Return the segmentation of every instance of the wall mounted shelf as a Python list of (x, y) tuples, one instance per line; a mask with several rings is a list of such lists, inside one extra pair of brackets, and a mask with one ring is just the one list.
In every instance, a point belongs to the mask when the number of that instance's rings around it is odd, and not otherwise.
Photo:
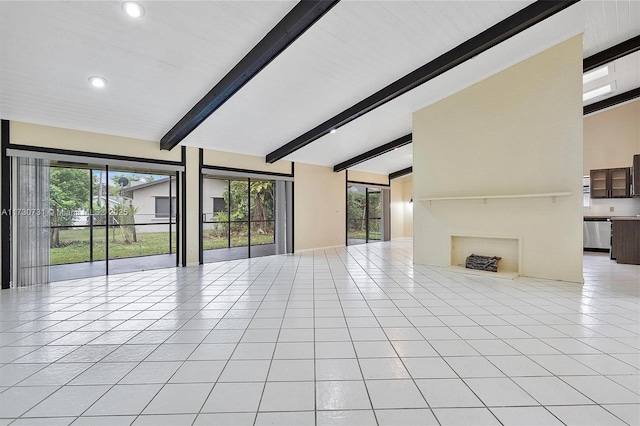
[(570, 192), (555, 192), (553, 193), (534, 193), (528, 194), (506, 195), (491, 195), (469, 196), (445, 197), (435, 197), (419, 198), (418, 201), (427, 201), (429, 202), (436, 201), (471, 200), (483, 200), (485, 201), (491, 199), (511, 199), (534, 198), (551, 198), (554, 202), (556, 197), (567, 197), (573, 194)]

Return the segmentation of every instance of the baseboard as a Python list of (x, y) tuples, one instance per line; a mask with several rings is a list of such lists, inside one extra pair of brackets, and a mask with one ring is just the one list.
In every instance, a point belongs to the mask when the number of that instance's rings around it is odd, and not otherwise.
[(340, 248), (344, 248), (347, 246), (343, 245), (336, 245), (334, 246), (329, 246), (313, 248), (304, 249), (298, 250), (297, 249), (293, 252), (296, 253), (302, 253), (311, 251), (322, 250)]
[(516, 272), (508, 272), (510, 271), (502, 272), (493, 272), (473, 269), (465, 268), (466, 267), (452, 265), (446, 269), (453, 272), (474, 275), (486, 276), (489, 277), (507, 279), (515, 279), (520, 275)]

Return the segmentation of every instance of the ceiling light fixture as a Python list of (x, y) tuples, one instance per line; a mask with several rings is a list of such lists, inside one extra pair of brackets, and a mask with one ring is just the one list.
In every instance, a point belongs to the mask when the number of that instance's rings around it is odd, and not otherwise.
[(123, 3), (122, 8), (125, 13), (129, 16), (133, 18), (139, 18), (143, 16), (145, 12), (145, 9), (138, 3), (131, 1), (127, 1)]
[(92, 76), (88, 79), (92, 86), (93, 86), (97, 88), (102, 88), (106, 86), (107, 85), (107, 81), (105, 78), (97, 76)]
[(335, 134), (337, 130), (335, 129), (331, 129), (329, 133), (331, 134)]
[(609, 66), (607, 65), (605, 66), (588, 72), (583, 75), (583, 84), (586, 84), (609, 75)]
[(612, 92), (612, 87), (610, 83), (606, 85), (590, 91), (583, 94), (583, 102), (589, 100), (598, 96), (604, 95)]

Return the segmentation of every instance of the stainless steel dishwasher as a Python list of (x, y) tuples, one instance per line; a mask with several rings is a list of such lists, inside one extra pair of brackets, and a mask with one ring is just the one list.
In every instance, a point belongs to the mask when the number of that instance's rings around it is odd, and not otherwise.
[(609, 218), (593, 217), (585, 217), (583, 223), (583, 246), (585, 250), (608, 252), (611, 248), (611, 222)]

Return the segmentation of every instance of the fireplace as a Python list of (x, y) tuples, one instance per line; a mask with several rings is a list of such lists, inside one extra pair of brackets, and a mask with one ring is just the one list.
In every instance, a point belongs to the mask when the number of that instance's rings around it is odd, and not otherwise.
[[(456, 271), (493, 276), (503, 278), (514, 278), (520, 275), (521, 255), (521, 242), (519, 237), (499, 236), (485, 236), (463, 235), (455, 234), (451, 236), (451, 268)], [(498, 272), (491, 272), (468, 269), (464, 267), (466, 257), (472, 254), (491, 256), (497, 256), (502, 259), (498, 262)]]

